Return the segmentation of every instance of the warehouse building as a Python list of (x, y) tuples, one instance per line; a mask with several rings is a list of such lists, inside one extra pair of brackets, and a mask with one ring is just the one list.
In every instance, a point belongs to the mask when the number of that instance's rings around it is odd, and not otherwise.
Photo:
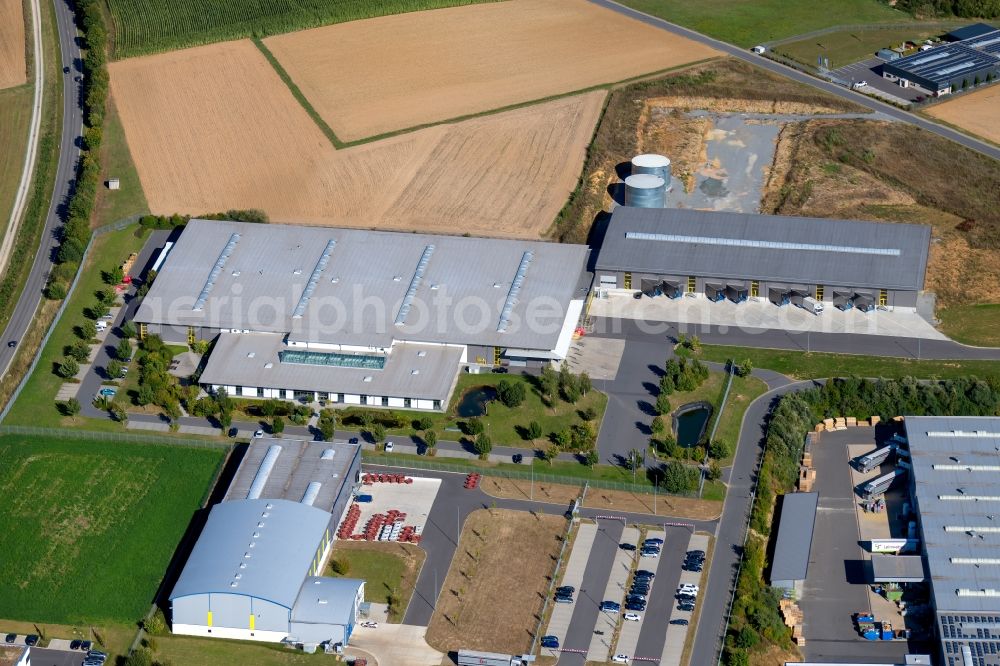
[(222, 503), (214, 506), (170, 596), (173, 633), (296, 644), (310, 650), (322, 644), (348, 644), (364, 598), (364, 581), (321, 577), (338, 525), (346, 511), (360, 478), (360, 445), (353, 444), (258, 438), (252, 441)]
[(818, 494), (814, 492), (785, 494), (782, 498), (779, 527), (770, 574), (771, 585), (782, 590), (785, 596), (800, 598), (803, 584), (807, 576), (818, 500)]
[(905, 424), (912, 464), (910, 488), (912, 502), (919, 520), (919, 535), (930, 583), (930, 590), (940, 647), (940, 662), (945, 666), (1000, 666), (1000, 473), (1000, 417), (916, 417), (906, 416)]
[(599, 293), (615, 288), (674, 298), (689, 295), (718, 300), (766, 299), (783, 306), (802, 294), (841, 308), (916, 308), (918, 294), (923, 288), (930, 238), (929, 226), (715, 212), (684, 209), (646, 209), (618, 207), (611, 216), (595, 265), (595, 288)]
[(945, 36), (950, 43), (886, 63), (882, 69), (882, 76), (905, 88), (912, 86), (931, 96), (940, 96), (988, 82), (1000, 77), (1000, 31), (989, 25), (980, 23), (960, 28)]
[(141, 335), (159, 335), (168, 343), (182, 344), (211, 339), (215, 347), (201, 375), (202, 386), (238, 397), (273, 398), (430, 410), (445, 409), (461, 366), (534, 366), (565, 359), (583, 307), (587, 247), (539, 242), (218, 221), (191, 220), (170, 252), (135, 317)]

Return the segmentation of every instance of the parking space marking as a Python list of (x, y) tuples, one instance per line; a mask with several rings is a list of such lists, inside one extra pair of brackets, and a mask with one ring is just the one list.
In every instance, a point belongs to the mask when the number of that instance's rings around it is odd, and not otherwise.
[[(691, 629), (691, 625), (683, 626), (667, 624), (666, 639), (660, 661), (661, 665), (672, 666), (679, 666), (687, 633)], [(701, 550), (707, 553), (709, 540), (706, 535), (692, 534), (689, 541), (687, 550)], [(702, 573), (682, 570), (678, 586), (685, 584), (700, 585)], [(681, 611), (675, 604), (669, 620), (684, 619), (690, 623), (694, 614), (688, 611)]]
[[(623, 608), (617, 613), (600, 611), (594, 631), (602, 631), (603, 634), (593, 634), (587, 656), (587, 661), (604, 662), (609, 660), (614, 647), (611, 643), (619, 619), (624, 612), (624, 598), (626, 587), (635, 557), (635, 551), (627, 551), (619, 549), (616, 553), (608, 582), (605, 589), (603, 600), (611, 600), (622, 604)], [(619, 543), (629, 543), (637, 546), (640, 533), (637, 528), (626, 528), (623, 532)]]
[(572, 618), (583, 581), (584, 573), (597, 532), (597, 525), (592, 523), (583, 523), (579, 527), (565, 570), (561, 585), (575, 587), (578, 592), (574, 595), (572, 603), (557, 603), (553, 601), (553, 610), (545, 634), (556, 636), (559, 640), (560, 646), (564, 643)]
[[(632, 656), (637, 648), (642, 627), (646, 620), (647, 613), (640, 613), (640, 622), (624, 622), (614, 653)], [(647, 557), (639, 557), (639, 568), (656, 569), (657, 578), (660, 574), (658, 566), (648, 566), (659, 564), (659, 560)], [(665, 532), (661, 530), (649, 530), (646, 535), (647, 539), (656, 538), (665, 539)], [(656, 577), (650, 582), (650, 593), (647, 598), (654, 593), (663, 594), (671, 593), (669, 589), (665, 591), (661, 589), (657, 593)], [(650, 621), (656, 622), (656, 618)]]

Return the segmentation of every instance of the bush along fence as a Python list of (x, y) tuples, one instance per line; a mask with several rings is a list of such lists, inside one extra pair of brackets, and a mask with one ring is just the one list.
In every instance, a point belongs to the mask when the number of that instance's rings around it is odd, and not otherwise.
[(875, 416), (884, 421), (898, 415), (994, 415), (1000, 407), (1000, 380), (985, 381), (972, 377), (927, 382), (908, 377), (896, 380), (855, 378), (829, 379), (824, 385), (784, 395), (769, 416), (763, 456), (757, 477), (757, 486), (749, 523), (750, 531), (743, 550), (740, 571), (728, 623), (723, 655), (726, 666), (746, 666), (752, 653), (764, 652), (772, 644), (792, 651), (791, 633), (781, 617), (778, 595), (764, 582), (767, 546), (776, 496), (792, 491), (797, 480), (807, 434), (815, 430), (816, 424), (830, 418), (865, 420)]

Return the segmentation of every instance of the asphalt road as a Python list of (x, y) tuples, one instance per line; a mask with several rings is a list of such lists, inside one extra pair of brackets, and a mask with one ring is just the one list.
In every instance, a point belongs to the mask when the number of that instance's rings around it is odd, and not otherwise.
[[(583, 666), (586, 661), (586, 652), (589, 648), (600, 610), (600, 606), (610, 575), (624, 526), (620, 521), (602, 520), (598, 522), (598, 529), (584, 573), (583, 584), (576, 594), (576, 604), (563, 647), (573, 649), (584, 650), (584, 654), (567, 652), (560, 654), (559, 663), (565, 666)], [(621, 598), (613, 600), (621, 602)]]
[(651, 322), (627, 319), (595, 318), (593, 335), (628, 339), (631, 346), (637, 342), (653, 343), (676, 339), (680, 333), (697, 335), (702, 343), (755, 348), (778, 349), (932, 360), (1000, 360), (1000, 348), (971, 347), (948, 340), (924, 340), (912, 338), (836, 333), (811, 333), (773, 329), (738, 328), (715, 325), (701, 325), (671, 322)]
[(826, 81), (811, 76), (792, 68), (752, 53), (748, 50), (723, 42), (619, 4), (611, 0), (589, 0), (593, 3), (650, 25), (707, 45), (733, 57), (746, 61), (759, 67), (853, 102), (873, 110), (882, 112), (898, 120), (906, 122), (996, 159), (1000, 159), (1000, 149), (956, 130), (935, 123), (916, 115)]
[[(81, 74), (82, 64), (73, 12), (67, 0), (54, 0), (55, 12), (60, 45), (59, 75), (63, 77), (62, 96), (62, 128), (54, 189), (46, 216), (44, 231), (26, 284), (2, 337), (3, 345), (0, 349), (0, 374), (6, 373), (16, 350), (8, 347), (7, 343), (12, 340), (20, 341), (25, 335), (43, 296), (43, 291), (58, 245), (58, 232), (63, 223), (63, 209), (74, 187), (76, 162), (80, 152), (79, 146), (82, 134), (82, 110), (80, 104), (80, 86), (73, 78)], [(64, 66), (70, 66), (70, 73), (61, 73)], [(25, 220), (22, 224), (30, 224), (30, 220)]]
[[(667, 527), (661, 552), (655, 567), (656, 576), (650, 590), (641, 630), (633, 657), (659, 658), (662, 654), (666, 638), (667, 624), (676, 602), (675, 597), (681, 574), (681, 568), (690, 538), (691, 532), (688, 528), (678, 527)], [(653, 560), (640, 557), (638, 569), (652, 569)]]

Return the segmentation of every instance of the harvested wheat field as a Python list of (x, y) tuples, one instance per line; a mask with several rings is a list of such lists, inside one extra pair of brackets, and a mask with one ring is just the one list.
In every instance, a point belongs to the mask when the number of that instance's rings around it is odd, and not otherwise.
[(927, 110), (928, 114), (976, 134), (996, 143), (1000, 143), (1000, 85), (995, 84), (986, 88), (934, 106)]
[(25, 24), (22, 9), (22, 0), (0, 0), (0, 89), (20, 85), (26, 81), (25, 40)]
[(201, 214), (235, 208), (261, 208), (276, 222), (537, 238), (547, 230), (576, 183), (603, 100), (603, 90), (452, 124), (442, 125), (339, 151), (334, 149), (251, 42), (238, 41), (111, 63), (111, 90), (152, 212)]
[(711, 48), (662, 31), (583, 0), (512, 0), (490, 3), (377, 18), (329, 26), (267, 38), (265, 43), (318, 112), (342, 140), (353, 140), (613, 82), (720, 55)]
[[(518, 654), (529, 651), (542, 606), (562, 543), (567, 521), (560, 515), (535, 514), (508, 510), (479, 510), (469, 515), (464, 522), (460, 541), (443, 584), (426, 636), (427, 643), (441, 651), (453, 651), (460, 648)], [(516, 564), (512, 575), (512, 556)]]

